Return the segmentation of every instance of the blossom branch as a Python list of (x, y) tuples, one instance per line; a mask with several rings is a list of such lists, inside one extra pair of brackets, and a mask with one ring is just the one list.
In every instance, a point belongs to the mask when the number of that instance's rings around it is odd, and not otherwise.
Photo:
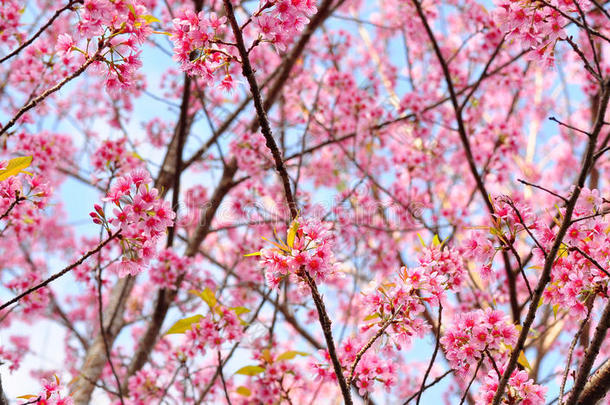
[(48, 89), (38, 96), (34, 98), (20, 109), (15, 116), (8, 121), (0, 130), (0, 136), (6, 133), (24, 114), (44, 100), (49, 96), (62, 88), (66, 84), (83, 73), (91, 64), (101, 59), (101, 53), (103, 49), (103, 43), (98, 44), (98, 49), (94, 55), (90, 57), (76, 70), (54, 86)]
[(32, 44), (42, 33), (50, 27), (53, 23), (64, 11), (73, 9), (73, 5), (77, 3), (83, 4), (84, 0), (69, 0), (67, 4), (63, 7), (57, 10), (51, 18), (33, 35), (27, 40), (23, 43), (17, 48), (5, 56), (0, 59), (0, 64), (13, 57), (20, 53), (24, 49), (28, 46)]
[(602, 93), (595, 123), (588, 144), (579, 175), (575, 183), (575, 187), (573, 192), (566, 207), (564, 218), (553, 243), (552, 247), (545, 260), (543, 270), (529, 306), (517, 343), (513, 349), (501, 379), (499, 380), (498, 387), (493, 399), (492, 405), (499, 405), (504, 394), (508, 380), (516, 367), (518, 358), (523, 348), (530, 329), (534, 321), (538, 307), (539, 302), (546, 286), (550, 281), (551, 270), (560, 248), (563, 240), (571, 223), (571, 219), (579, 196), (582, 188), (589, 173), (593, 166), (593, 159), (596, 147), (598, 137), (604, 125), (604, 118), (610, 96), (608, 85), (608, 81), (604, 81), (602, 88)]
[(370, 338), (357, 354), (350, 368), (349, 374), (347, 380), (347, 385), (352, 385), (354, 375), (357, 365), (366, 352), (374, 343), (378, 338), (382, 336), (386, 329), (393, 323), (396, 316), (402, 309), (402, 305), (397, 308), (392, 316), (384, 322), (380, 329), (376, 332), (374, 336)]
[[(262, 133), (273, 156), (277, 171), (281, 179), (287, 204), (291, 214), (291, 219), (295, 219), (298, 214), (296, 203), (292, 191), (287, 171), (280, 152), (274, 139), (272, 133), (255, 76), (250, 63), (247, 49), (245, 45), (243, 36), (235, 16), (231, 0), (223, 0), (226, 13), (234, 35), (239, 53), (242, 60), (242, 72), (249, 84)], [(328, 350), (346, 405), (351, 405), (352, 401), (349, 387), (345, 379), (336, 351), (332, 335), (331, 322), (314, 280), (303, 268), (299, 275), (305, 279), (311, 290), (325, 338), (327, 343)]]

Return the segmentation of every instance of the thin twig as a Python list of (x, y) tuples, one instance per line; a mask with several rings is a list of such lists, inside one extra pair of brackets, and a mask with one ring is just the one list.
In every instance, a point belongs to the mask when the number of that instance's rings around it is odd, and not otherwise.
[(65, 268), (44, 281), (30, 288), (14, 298), (4, 304), (0, 305), (0, 310), (2, 310), (15, 303), (16, 303), (24, 297), (46, 286), (55, 280), (61, 277), (81, 264), (88, 258), (98, 252), (106, 245), (112, 240), (119, 236), (120, 231), (115, 232), (117, 233), (112, 234), (105, 240), (93, 249), (88, 251), (75, 262)]
[(385, 331), (393, 322), (396, 316), (402, 309), (402, 305), (397, 308), (392, 316), (384, 322), (380, 329), (376, 332), (374, 336), (369, 339), (367, 343), (363, 346), (357, 354), (350, 368), (349, 374), (347, 380), (347, 385), (352, 385), (354, 375), (357, 365), (366, 352), (374, 343), (378, 338), (382, 336)]
[(14, 117), (9, 120), (0, 130), (0, 135), (2, 135), (8, 131), (8, 129), (15, 125), (19, 118), (50, 95), (58, 91), (66, 84), (81, 74), (93, 63), (97, 61), (101, 58), (101, 52), (103, 48), (103, 44), (100, 45), (96, 53), (88, 59), (78, 69), (54, 86), (48, 89), (41, 94), (30, 101), (19, 110)]
[(424, 389), (426, 381), (431, 371), (439, 349), (440, 344), (440, 340), (442, 317), (442, 312), (443, 308), (439, 299), (439, 307), (437, 325), (436, 337), (436, 341), (434, 351), (429, 363), (426, 371), (422, 380), (421, 386), (417, 398), (416, 404), (419, 405)]
[(569, 373), (572, 359), (574, 349), (590, 317), (591, 313), (592, 305), (591, 305), (588, 310), (585, 318), (582, 322), (577, 332), (574, 336), (569, 348), (568, 355), (566, 362), (565, 371), (564, 371), (560, 387), (559, 400), (559, 405), (563, 405), (563, 399), (564, 395), (565, 387)]

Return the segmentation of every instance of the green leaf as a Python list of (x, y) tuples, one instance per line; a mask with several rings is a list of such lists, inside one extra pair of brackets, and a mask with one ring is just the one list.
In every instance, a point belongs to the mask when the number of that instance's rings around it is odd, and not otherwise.
[(252, 366), (246, 366), (239, 369), (235, 374), (245, 375), (249, 376), (253, 376), (261, 373), (265, 371), (263, 367), (251, 365)]
[(557, 304), (552, 307), (554, 315), (554, 319), (556, 320), (559, 307), (559, 304)]
[(297, 351), (288, 351), (283, 353), (276, 358), (276, 361), (286, 360), (290, 360), (295, 358), (297, 355), (300, 356), (307, 356), (310, 354), (309, 353)]
[(180, 334), (185, 332), (191, 329), (192, 325), (198, 322), (203, 318), (203, 315), (196, 315), (194, 316), (188, 317), (177, 321), (166, 333), (166, 335), (171, 334)]
[(237, 386), (236, 393), (238, 394), (247, 397), (251, 395), (251, 390), (244, 386), (239, 386), (238, 388)]
[(293, 248), (294, 242), (298, 228), (299, 224), (297, 220), (297, 218), (295, 218), (292, 222), (288, 231), (287, 236), (287, 243), (290, 248)]
[(6, 169), (0, 170), (0, 181), (6, 180), (8, 178), (18, 174), (21, 172), (24, 172), (31, 175), (32, 174), (23, 170), (29, 167), (32, 161), (32, 156), (26, 156), (24, 157), (20, 157), (12, 159), (8, 162)]

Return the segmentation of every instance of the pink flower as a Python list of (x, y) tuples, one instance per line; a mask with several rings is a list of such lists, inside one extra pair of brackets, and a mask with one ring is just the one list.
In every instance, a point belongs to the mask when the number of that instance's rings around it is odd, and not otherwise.
[(62, 56), (68, 54), (76, 44), (70, 35), (66, 33), (59, 35), (57, 41), (56, 49), (58, 52), (60, 56)]

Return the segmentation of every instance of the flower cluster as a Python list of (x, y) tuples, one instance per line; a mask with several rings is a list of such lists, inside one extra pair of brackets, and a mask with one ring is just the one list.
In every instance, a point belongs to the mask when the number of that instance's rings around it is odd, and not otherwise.
[[(509, 379), (506, 391), (506, 396), (503, 403), (508, 404), (537, 405), (541, 405), (545, 404), (545, 395), (548, 388), (535, 384), (533, 380), (529, 378), (528, 373), (524, 370), (515, 370)], [(482, 386), (480, 390), (481, 394), (476, 401), (476, 405), (487, 405), (491, 404), (498, 387), (498, 375), (495, 370), (491, 370), (485, 378)]]
[(551, 275), (551, 280), (544, 292), (544, 301), (552, 305), (555, 311), (562, 309), (580, 318), (585, 318), (587, 310), (587, 302), (598, 295), (606, 298), (609, 279), (606, 270), (610, 264), (610, 223), (603, 217), (595, 214), (600, 210), (603, 201), (597, 190), (583, 189), (575, 209), (574, 215), (578, 220), (571, 225), (567, 232), (557, 260), (553, 264)]
[(444, 293), (441, 278), (438, 273), (427, 273), (423, 267), (408, 268), (404, 267), (400, 269), (398, 278), (388, 283), (381, 283), (373, 290), (364, 293), (363, 302), (365, 313), (369, 314), (361, 330), (366, 331), (376, 326), (380, 326), (390, 321), (390, 326), (386, 329), (386, 333), (395, 339), (397, 346), (407, 345), (411, 343), (413, 336), (422, 337), (429, 327), (419, 315), (425, 311), (424, 303), (428, 302), (432, 305), (438, 305)]
[(177, 321), (167, 333), (169, 334), (178, 333), (184, 333), (186, 338), (179, 350), (179, 354), (189, 357), (193, 357), (197, 354), (205, 354), (207, 346), (219, 351), (223, 344), (227, 342), (231, 343), (243, 337), (244, 331), (240, 315), (250, 311), (244, 307), (228, 307), (220, 303), (215, 296), (214, 292), (208, 288), (200, 292), (193, 290), (191, 292), (199, 297), (206, 303), (209, 308), (209, 312), (205, 315), (198, 315)]
[(227, 47), (215, 40), (223, 36), (226, 30), (226, 17), (219, 17), (213, 13), (206, 15), (204, 11), (197, 13), (188, 7), (179, 11), (173, 21), (172, 40), (174, 44), (174, 54), (173, 59), (180, 63), (181, 70), (191, 75), (200, 76), (207, 84), (212, 84), (214, 80), (214, 74), (219, 68), (226, 67), (228, 76), (228, 68), (231, 56)]
[[(511, 1), (501, 0), (495, 13), (495, 21), (500, 26), (500, 30), (507, 34), (507, 39), (512, 39), (534, 50), (532, 57), (543, 62), (549, 68), (554, 62), (554, 48), (557, 40), (567, 37), (564, 28), (567, 21), (558, 11), (531, 0)], [(567, 14), (578, 11), (573, 2), (554, 2), (560, 10)]]
[(507, 355), (505, 347), (515, 345), (518, 335), (518, 331), (508, 320), (507, 316), (501, 310), (493, 310), (488, 308), (484, 311), (480, 310), (457, 314), (452, 324), (440, 341), (445, 349), (446, 356), (452, 368), (462, 375), (467, 375), (476, 365), (479, 360), (486, 354), (491, 354), (496, 362), (500, 362)]
[(43, 176), (45, 182), (50, 182), (53, 186), (57, 186), (63, 180), (63, 176), (57, 176), (54, 170), (61, 166), (67, 160), (72, 159), (74, 151), (71, 138), (67, 135), (44, 131), (32, 133), (22, 131), (17, 134), (15, 148), (19, 150), (23, 155), (32, 156), (32, 160), (35, 165), (36, 172)]
[(270, 405), (281, 403), (290, 403), (290, 392), (302, 388), (302, 373), (295, 363), (296, 362), (289, 361), (298, 356), (306, 356), (307, 353), (295, 351), (287, 351), (283, 353), (277, 353), (276, 350), (265, 349), (254, 353), (254, 359), (257, 360), (257, 364), (252, 366), (247, 366), (238, 371), (237, 374), (248, 374), (252, 376), (245, 385), (240, 387), (243, 395), (247, 395), (248, 399), (237, 403), (251, 404), (254, 397), (256, 399), (256, 403)]
[[(375, 383), (380, 382), (387, 391), (396, 384), (397, 371), (396, 364), (391, 358), (394, 356), (385, 356), (389, 358), (383, 358), (378, 351), (373, 350), (369, 350), (362, 356), (354, 370), (353, 378), (360, 395), (364, 395), (375, 392)], [(360, 335), (348, 339), (339, 349), (339, 355), (341, 363), (348, 366), (347, 372), (349, 372), (353, 363), (356, 359), (357, 354), (367, 342), (364, 335)], [(331, 369), (327, 371), (333, 372)]]
[(7, 0), (0, 3), (0, 43), (8, 45), (13, 45), (16, 43), (21, 41), (21, 35), (18, 30), (20, 25), (20, 20), (24, 6), (22, 2), (17, 0)]
[(156, 399), (163, 391), (159, 380), (160, 380), (162, 374), (161, 370), (155, 368), (138, 371), (136, 374), (129, 378), (128, 383), (129, 392), (131, 401), (129, 403), (138, 404), (142, 404), (152, 399)]
[(182, 257), (176, 254), (173, 249), (162, 249), (157, 256), (157, 262), (151, 266), (149, 273), (150, 280), (155, 284), (161, 288), (176, 289), (176, 281), (181, 274), (187, 273), (192, 260), (187, 257)]
[(123, 138), (116, 140), (104, 140), (92, 155), (91, 160), (94, 170), (95, 181), (99, 175), (109, 172), (115, 175), (127, 173), (141, 166), (142, 162), (135, 153), (129, 151), (127, 144), (127, 138)]
[(19, 369), (22, 360), (27, 354), (29, 346), (29, 336), (12, 335), (9, 339), (13, 347), (4, 344), (0, 344), (0, 361), (4, 364), (8, 364), (9, 371), (12, 372)]
[(277, 0), (273, 1), (261, 1), (261, 7), (256, 14), (255, 22), (260, 31), (260, 34), (264, 40), (271, 42), (279, 49), (285, 51), (286, 47), (298, 33), (302, 31), (308, 22), (308, 17), (312, 16), (317, 10), (316, 3), (314, 0)]
[(445, 288), (450, 289), (460, 286), (466, 274), (466, 271), (463, 259), (458, 251), (449, 247), (443, 247), (443, 245), (438, 243), (433, 244), (424, 248), (422, 254), (417, 258), (424, 273), (431, 274), (435, 273), (443, 277), (442, 283)]
[(260, 174), (264, 167), (269, 165), (273, 160), (271, 153), (265, 144), (264, 136), (259, 132), (255, 133), (245, 133), (237, 139), (232, 140), (230, 144), (230, 149), (236, 158), (238, 163), (238, 167), (253, 176)]
[(307, 272), (316, 282), (325, 281), (335, 273), (332, 246), (333, 237), (329, 229), (329, 224), (315, 219), (306, 219), (300, 218), (293, 221), (288, 231), (286, 243), (279, 241), (273, 245), (277, 248), (267, 248), (260, 251), (260, 263), (264, 266), (267, 282), (273, 288), (277, 288), (284, 277), (294, 274), (298, 275), (301, 269)]
[(89, 214), (95, 223), (103, 224), (109, 232), (120, 231), (120, 243), (123, 253), (122, 261), (113, 264), (114, 271), (121, 277), (138, 274), (156, 254), (156, 248), (157, 242), (164, 233), (167, 227), (172, 226), (175, 215), (168, 202), (160, 198), (156, 189), (150, 187), (151, 179), (149, 173), (143, 170), (137, 169), (128, 174), (117, 179), (104, 200), (114, 205), (113, 216), (108, 219), (101, 206), (95, 205), (95, 211)]
[(53, 377), (42, 381), (42, 391), (36, 395), (25, 395), (20, 397), (21, 404), (28, 404), (35, 403), (49, 405), (71, 405), (74, 403), (71, 395), (63, 395), (64, 388), (60, 382), (59, 378), (55, 375)]
[[(0, 228), (0, 232), (3, 232), (10, 227), (15, 234), (19, 236), (28, 235), (36, 235), (40, 230), (40, 222), (43, 216), (42, 208), (46, 206), (49, 198), (52, 192), (50, 185), (39, 175), (34, 176), (23, 179), (18, 176), (12, 176), (4, 180), (0, 181), (0, 211), (1, 221), (5, 223), (5, 228)], [(6, 162), (0, 162), (0, 169), (4, 163)], [(24, 182), (27, 186), (24, 190)]]

